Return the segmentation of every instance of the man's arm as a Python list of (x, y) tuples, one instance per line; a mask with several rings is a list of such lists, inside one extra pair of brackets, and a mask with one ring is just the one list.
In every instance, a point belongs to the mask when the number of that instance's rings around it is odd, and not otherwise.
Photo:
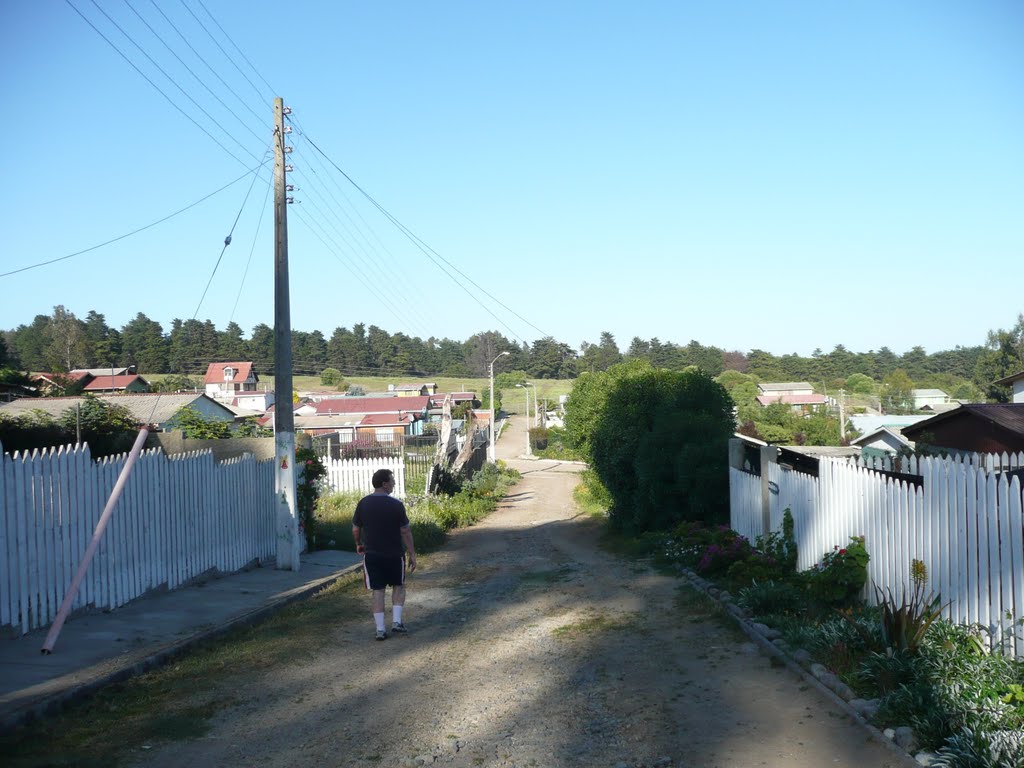
[(402, 540), (409, 557), (409, 568), (410, 572), (415, 571), (417, 563), (412, 532), (410, 526), (407, 525), (400, 528), (400, 532)]
[(365, 546), (361, 540), (361, 527), (353, 524), (352, 529), (352, 534), (356, 547), (356, 554), (365, 554)]

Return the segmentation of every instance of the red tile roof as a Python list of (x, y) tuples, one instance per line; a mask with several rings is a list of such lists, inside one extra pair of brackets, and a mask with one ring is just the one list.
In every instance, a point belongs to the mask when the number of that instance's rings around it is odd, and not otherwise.
[[(252, 371), (252, 362), (225, 362), (223, 363), (210, 363), (204, 378), (204, 384), (217, 384), (224, 383), (224, 369), (230, 367), (237, 370), (232, 381), (237, 382), (245, 381), (249, 376)], [(254, 374), (254, 378), (259, 379)]]
[(429, 396), (417, 397), (392, 397), (376, 398), (346, 397), (323, 400), (315, 404), (316, 415), (354, 413), (379, 414), (392, 414), (416, 412), (420, 412), (427, 408), (430, 400)]
[(409, 414), (398, 414), (397, 416), (392, 414), (367, 414), (360, 422), (360, 426), (397, 426), (409, 423), (411, 420)]
[(138, 375), (121, 375), (119, 376), (100, 376), (95, 378), (83, 387), (83, 391), (99, 391), (115, 389), (124, 389), (137, 380), (147, 383)]

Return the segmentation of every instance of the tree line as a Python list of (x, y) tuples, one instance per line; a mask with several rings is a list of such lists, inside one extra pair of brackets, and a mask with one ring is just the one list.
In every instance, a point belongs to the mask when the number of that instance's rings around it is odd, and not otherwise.
[[(995, 329), (979, 345), (929, 353), (919, 345), (900, 355), (887, 348), (857, 353), (837, 344), (829, 353), (817, 349), (809, 356), (794, 354), (776, 355), (757, 348), (746, 352), (703, 345), (694, 339), (686, 344), (634, 337), (623, 352), (611, 332), (602, 332), (596, 343), (583, 342), (577, 349), (551, 337), (519, 343), (495, 331), (477, 332), (464, 341), (432, 337), (426, 339), (363, 324), (335, 328), (328, 336), (319, 330), (291, 332), (294, 370), (297, 375), (318, 375), (328, 367), (352, 376), (486, 376), (492, 359), (504, 351), (510, 354), (496, 364), (496, 370), (517, 370), (534, 379), (573, 379), (585, 372), (598, 373), (624, 361), (643, 360), (658, 368), (678, 371), (694, 365), (715, 378), (726, 370), (747, 374), (761, 381), (807, 381), (825, 389), (843, 388), (852, 376), (859, 375), (864, 388), (900, 372), (919, 386), (936, 386), (956, 398), (1006, 401), (1008, 389), (993, 386), (993, 381), (1024, 369), (1024, 317), (1022, 313), (1010, 330)], [(139, 373), (201, 375), (211, 361), (251, 360), (259, 373), (270, 373), (274, 365), (274, 329), (260, 322), (247, 336), (236, 322), (219, 329), (210, 321), (173, 319), (169, 330), (141, 312), (120, 328), (109, 327), (103, 314), (91, 309), (83, 320), (58, 304), (51, 315), (37, 315), (32, 322), (0, 333), (0, 368), (33, 371), (64, 372), (75, 368), (132, 367)]]

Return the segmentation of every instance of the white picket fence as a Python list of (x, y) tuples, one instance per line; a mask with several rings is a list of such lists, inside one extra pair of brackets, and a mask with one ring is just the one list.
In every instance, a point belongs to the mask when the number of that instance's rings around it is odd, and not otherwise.
[[(249, 456), (216, 463), (210, 451), (168, 456), (157, 450), (143, 452), (135, 464), (72, 608), (113, 609), (157, 587), (172, 589), (208, 571), (230, 572), (275, 555), (277, 543), (273, 459), (258, 462)], [(48, 625), (55, 617), (127, 456), (109, 457), (93, 462), (87, 445), (5, 456), (0, 446), (0, 627), (12, 627), (23, 633)]]
[[(1005, 641), (1004, 649), (1017, 656), (1024, 655), (1024, 630), (1014, 623), (1024, 617), (1024, 498), (1020, 477), (1009, 478), (998, 470), (1020, 467), (1024, 456), (987, 457), (974, 455), (951, 458), (919, 457), (913, 462), (912, 473), (921, 477), (920, 486), (844, 459), (820, 458), (818, 478), (767, 461), (761, 469), (768, 474), (770, 530), (780, 530), (784, 509), (792, 510), (800, 571), (812, 567), (826, 551), (846, 545), (852, 536), (863, 535), (870, 559), (865, 597), (873, 603), (875, 586), (900, 596), (909, 584), (911, 560), (921, 560), (929, 569), (929, 588), (941, 596), (945, 618), (958, 623), (978, 624), (988, 629), (993, 643)], [(761, 477), (730, 468), (731, 527), (752, 540), (763, 533)]]
[(405, 475), (405, 462), (402, 456), (380, 458), (350, 459), (335, 460), (325, 456), (320, 458), (327, 471), (325, 479), (328, 486), (335, 492), (357, 492), (365, 494), (373, 492), (372, 476), (377, 469), (389, 469), (394, 473), (395, 483), (394, 496), (400, 499), (406, 498)]

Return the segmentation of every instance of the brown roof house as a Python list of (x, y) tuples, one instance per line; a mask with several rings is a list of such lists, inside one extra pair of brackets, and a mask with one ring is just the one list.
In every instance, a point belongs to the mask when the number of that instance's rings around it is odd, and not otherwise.
[(956, 452), (987, 453), (1015, 453), (1024, 451), (1024, 403), (1006, 404), (963, 404), (959, 408), (902, 428), (903, 437), (914, 441), (919, 448), (943, 449)]
[(132, 393), (137, 394), (150, 392), (149, 382), (141, 376), (136, 374), (126, 374), (124, 375), (102, 375), (96, 376), (86, 383), (82, 391), (90, 394), (107, 393)]

